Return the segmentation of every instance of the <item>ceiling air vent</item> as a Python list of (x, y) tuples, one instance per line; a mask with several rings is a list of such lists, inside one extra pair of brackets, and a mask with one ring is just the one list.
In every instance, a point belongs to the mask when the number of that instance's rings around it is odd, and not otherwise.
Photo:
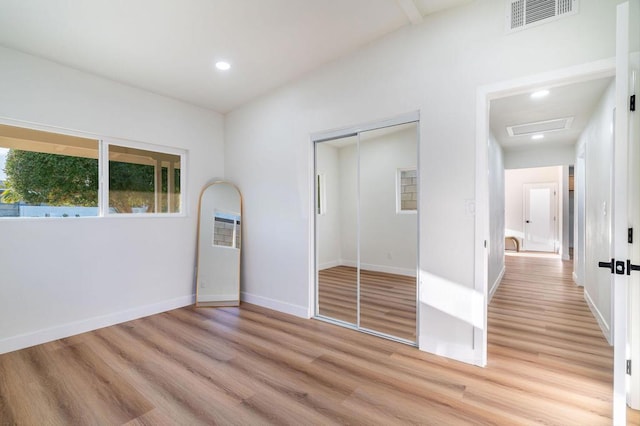
[(569, 129), (573, 121), (574, 117), (569, 117), (565, 118), (562, 118), (529, 123), (507, 126), (506, 129), (509, 136), (524, 136), (533, 134), (557, 131)]
[(506, 21), (506, 28), (507, 32), (511, 32), (521, 30), (539, 24), (548, 22), (578, 13), (578, 0), (507, 0)]

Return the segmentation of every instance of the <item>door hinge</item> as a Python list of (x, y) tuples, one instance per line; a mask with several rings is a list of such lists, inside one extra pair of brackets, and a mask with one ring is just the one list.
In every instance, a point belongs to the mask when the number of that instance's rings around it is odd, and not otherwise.
[(635, 94), (630, 96), (630, 111), (634, 112), (636, 108), (635, 105), (635, 101), (636, 97)]
[(633, 244), (633, 228), (628, 228), (628, 242), (629, 244)]
[(631, 375), (632, 373), (631, 364), (631, 360), (629, 359), (630, 360), (626, 360), (626, 373), (627, 375)]

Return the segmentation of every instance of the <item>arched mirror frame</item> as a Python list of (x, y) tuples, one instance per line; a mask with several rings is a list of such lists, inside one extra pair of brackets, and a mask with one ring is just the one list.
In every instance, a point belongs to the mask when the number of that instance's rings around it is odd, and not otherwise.
[[(240, 306), (240, 280), (241, 258), (242, 241), (243, 201), (242, 193), (236, 185), (228, 181), (222, 180), (216, 180), (204, 186), (200, 193), (198, 205), (197, 241), (196, 250), (196, 294), (195, 307), (215, 307)], [(202, 232), (204, 232), (203, 217), (203, 198), (208, 190), (217, 185), (227, 185), (233, 188), (237, 192), (239, 201), (239, 219), (234, 221), (234, 226), (238, 226), (239, 236), (233, 238), (234, 244), (239, 247), (218, 247), (222, 250), (234, 249), (237, 254), (237, 290), (233, 295), (237, 294), (236, 298), (214, 301), (202, 301), (202, 282), (204, 274), (202, 266), (203, 261), (202, 256), (203, 256), (201, 244), (203, 240)], [(212, 222), (208, 222), (212, 224), (206, 231), (208, 236), (214, 233), (215, 214)], [(215, 207), (208, 209), (215, 213)]]

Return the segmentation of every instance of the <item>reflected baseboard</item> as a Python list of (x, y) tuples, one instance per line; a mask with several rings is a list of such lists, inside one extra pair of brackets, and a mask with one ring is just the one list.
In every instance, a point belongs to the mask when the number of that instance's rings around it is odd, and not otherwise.
[[(361, 263), (360, 266), (362, 270), (392, 274), (412, 277), (416, 277), (416, 269), (403, 268), (399, 267), (383, 265), (377, 265), (365, 263)], [(343, 266), (356, 267), (356, 261), (342, 260), (339, 266)]]

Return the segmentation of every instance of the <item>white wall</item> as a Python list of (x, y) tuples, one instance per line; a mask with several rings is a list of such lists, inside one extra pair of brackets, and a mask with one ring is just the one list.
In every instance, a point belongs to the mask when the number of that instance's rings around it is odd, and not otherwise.
[(505, 175), (503, 155), (503, 151), (501, 147), (497, 142), (493, 134), (491, 134), (488, 147), (489, 191), (490, 219), (489, 217), (490, 236), (488, 260), (488, 271), (489, 297), (492, 297), (499, 285), (505, 271), (504, 255), (505, 245)]
[(181, 148), (188, 150), (187, 186), (183, 190), (187, 198), (187, 216), (183, 218), (110, 218), (22, 219), (0, 221), (0, 270), (0, 353), (110, 324), (193, 303), (197, 197), (200, 189), (210, 177), (223, 175), (223, 120), (219, 114), (129, 87), (0, 47), (0, 117), (95, 134)]
[[(415, 127), (369, 139), (365, 132), (362, 136), (359, 151), (355, 144), (339, 148), (338, 157), (340, 174), (338, 183), (331, 187), (338, 190), (341, 210), (339, 233), (325, 227), (326, 217), (319, 218), (318, 225), (327, 230), (327, 235), (336, 235), (341, 243), (340, 258), (337, 264), (355, 266), (357, 262), (358, 234), (358, 211), (360, 215), (360, 260), (362, 269), (415, 276), (417, 260), (417, 214), (396, 214), (396, 172), (398, 168), (417, 167), (417, 136)], [(319, 235), (321, 257), (325, 253), (331, 251), (335, 241), (328, 241), (327, 236)], [(318, 166), (325, 168), (325, 153)], [(360, 197), (358, 207), (358, 188)]]
[(599, 323), (607, 340), (611, 343), (611, 332), (610, 328), (612, 316), (611, 305), (612, 275), (608, 269), (598, 267), (598, 261), (606, 261), (612, 257), (610, 248), (611, 228), (612, 181), (611, 172), (613, 145), (613, 113), (615, 106), (615, 84), (612, 83), (597, 106), (588, 125), (578, 141), (579, 145), (584, 147), (585, 153), (585, 263), (584, 291), (586, 300)]
[[(562, 167), (557, 166), (555, 167), (545, 167), (525, 169), (505, 170), (505, 231), (507, 236), (513, 236), (519, 238), (521, 248), (524, 235), (524, 194), (523, 185), (529, 183), (555, 183), (560, 189), (560, 176), (562, 171)], [(561, 198), (558, 198), (558, 205), (561, 206)]]
[(515, 169), (532, 168), (552, 166), (569, 165), (573, 164), (575, 159), (575, 147), (572, 145), (566, 145), (554, 148), (537, 148), (537, 147), (517, 149), (517, 150), (512, 149), (505, 152), (505, 169)]
[[(226, 173), (229, 178), (239, 182), (246, 199), (246, 241), (244, 253), (244, 292), (254, 301), (301, 315), (308, 314), (312, 276), (312, 154), (311, 133), (349, 126), (420, 110), (420, 264), (425, 276), (419, 307), (420, 329), (419, 342), (422, 349), (474, 362), (473, 327), (467, 317), (471, 298), (462, 298), (452, 302), (443, 289), (448, 286), (481, 298), (474, 293), (474, 217), (467, 207), (475, 192), (475, 129), (476, 91), (479, 86), (611, 57), (615, 54), (615, 0), (581, 1), (579, 14), (509, 35), (504, 32), (504, 0), (476, 2), (426, 18), (423, 24), (402, 29), (229, 114), (225, 122)], [(287, 216), (289, 232), (283, 239), (270, 224)]]

